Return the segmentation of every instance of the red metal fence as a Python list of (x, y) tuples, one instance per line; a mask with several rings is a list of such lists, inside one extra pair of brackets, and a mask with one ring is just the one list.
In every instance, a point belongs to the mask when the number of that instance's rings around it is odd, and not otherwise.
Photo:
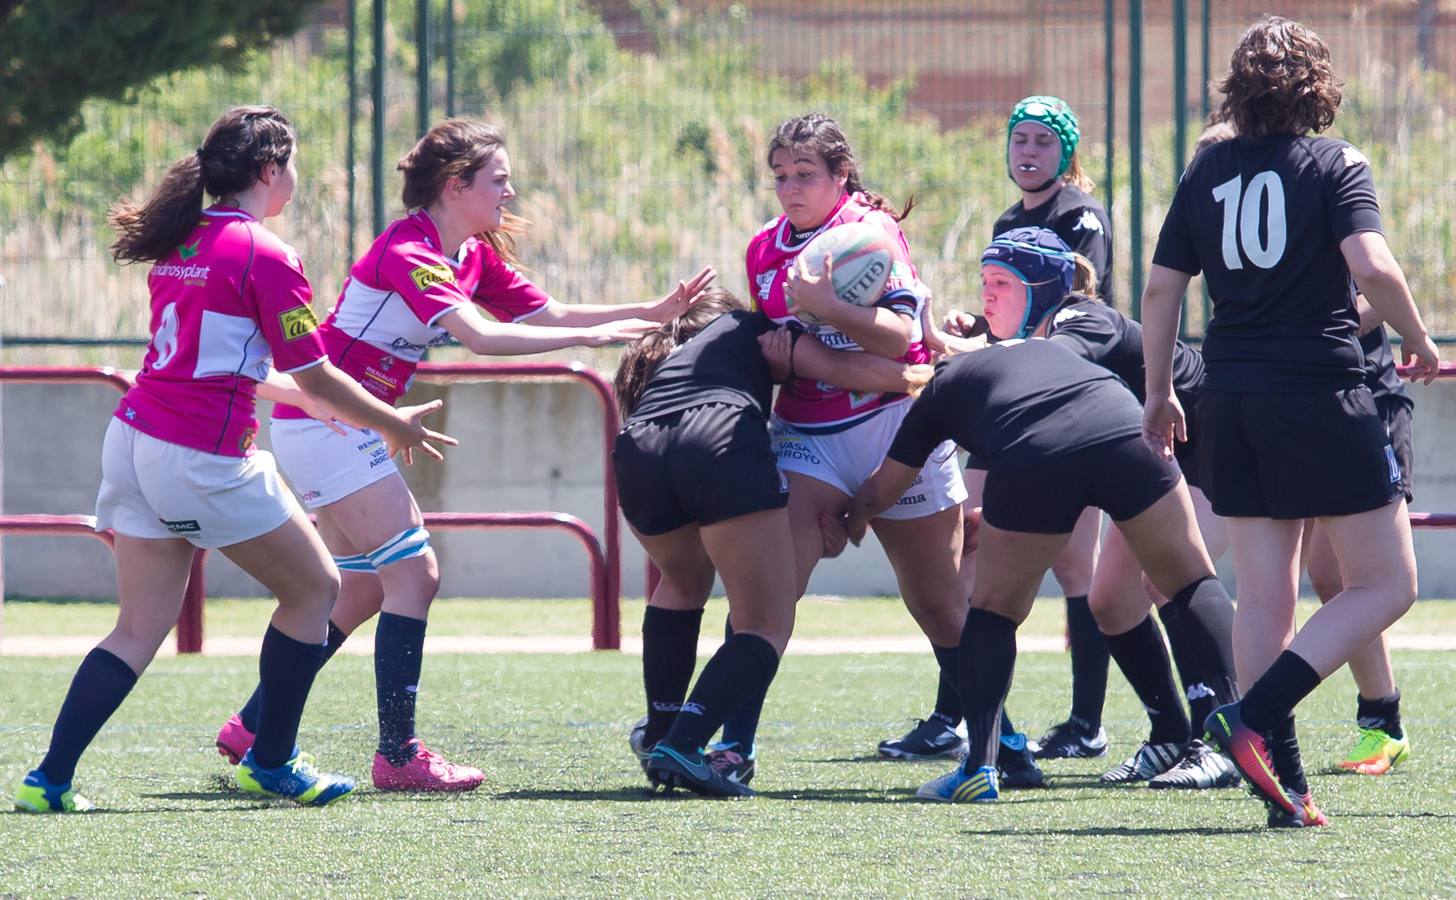
[[(610, 463), (610, 448), (620, 424), (612, 388), (599, 374), (580, 364), (535, 363), (503, 364), (487, 363), (423, 364), (418, 376), (433, 383), (473, 380), (525, 380), (568, 379), (589, 385), (602, 403), (605, 548), (592, 528), (576, 516), (558, 512), (461, 513), (441, 512), (424, 514), (427, 527), (440, 530), (555, 529), (568, 531), (579, 539), (588, 553), (592, 604), (592, 640), (595, 649), (620, 649), (620, 528), (616, 490)], [(0, 383), (104, 383), (124, 393), (132, 383), (125, 374), (108, 367), (44, 367), (0, 366)], [(85, 535), (97, 538), (112, 547), (111, 533), (95, 531), (95, 517), (82, 515), (0, 515), (0, 534), (68, 536)], [(178, 653), (197, 653), (203, 650), (203, 613), (205, 597), (205, 551), (196, 552), (176, 634)]]

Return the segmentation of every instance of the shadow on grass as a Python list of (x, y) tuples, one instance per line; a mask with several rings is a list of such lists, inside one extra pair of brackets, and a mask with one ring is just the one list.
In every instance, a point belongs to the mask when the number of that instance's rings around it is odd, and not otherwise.
[[(493, 795), (491, 799), (507, 801), (530, 800), (603, 802), (648, 802), (652, 801), (705, 800), (687, 790), (655, 791), (645, 787), (625, 787), (599, 790), (516, 790)], [(908, 788), (883, 791), (854, 788), (819, 788), (815, 789), (762, 791), (754, 793), (755, 798), (778, 801), (798, 801), (864, 804), (887, 803), (902, 803), (914, 799), (914, 789)]]
[(1261, 825), (1252, 825), (1248, 827), (1135, 827), (1117, 826), (1095, 827), (1043, 828), (1016, 827), (997, 829), (966, 829), (961, 832), (967, 836), (985, 837), (1003, 837), (1020, 838), (1049, 836), (1062, 837), (1137, 837), (1187, 835), (1206, 837), (1246, 835), (1267, 832), (1267, 828)]

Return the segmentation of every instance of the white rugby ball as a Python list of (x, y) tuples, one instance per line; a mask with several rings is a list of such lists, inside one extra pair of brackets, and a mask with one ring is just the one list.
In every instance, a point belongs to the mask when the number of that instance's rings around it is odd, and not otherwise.
[[(881, 227), (861, 221), (836, 226), (826, 230), (810, 241), (800, 254), (810, 275), (821, 276), (824, 270), (823, 260), (827, 253), (833, 260), (833, 290), (840, 301), (859, 306), (872, 306), (880, 300), (893, 264), (891, 239)], [(797, 317), (810, 324), (819, 324), (824, 320), (808, 312), (796, 312)]]

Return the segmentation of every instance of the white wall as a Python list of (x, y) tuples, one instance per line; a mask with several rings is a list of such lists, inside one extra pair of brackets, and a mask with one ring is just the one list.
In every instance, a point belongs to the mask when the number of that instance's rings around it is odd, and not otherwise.
[[(601, 409), (592, 391), (573, 383), (464, 383), (449, 386), (420, 385), (411, 398), (444, 397), (447, 407), (434, 424), (462, 441), (442, 465), (425, 460), (406, 473), (423, 509), (459, 511), (565, 511), (603, 532)], [(4, 390), (3, 507), (5, 512), (92, 513), (99, 478), (99, 443), (118, 395), (110, 387), (83, 385), (10, 385)], [(565, 531), (438, 533), (433, 540), (443, 564), (442, 596), (554, 597), (587, 595), (587, 559), (576, 538)], [(3, 539), (5, 595), (115, 597), (115, 583), (109, 555), (99, 541), (9, 537)], [(1416, 386), (1416, 509), (1456, 511), (1456, 460), (1442, 449), (1456, 439), (1456, 385)], [(819, 566), (809, 588), (818, 594), (865, 595), (897, 593), (889, 565), (872, 537), (865, 546)], [(1456, 597), (1456, 534), (1417, 533), (1422, 596)], [(262, 594), (261, 588), (216, 553), (208, 563), (209, 593), (224, 596)], [(643, 552), (623, 527), (623, 596), (641, 596), (643, 577)]]

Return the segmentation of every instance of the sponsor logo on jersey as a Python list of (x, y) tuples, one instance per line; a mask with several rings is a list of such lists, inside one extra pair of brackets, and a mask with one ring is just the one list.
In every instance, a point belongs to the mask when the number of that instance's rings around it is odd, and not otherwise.
[(164, 278), (175, 278), (197, 283), (204, 283), (210, 274), (210, 266), (203, 266), (192, 264), (178, 264), (169, 263), (155, 265), (151, 271), (154, 276)]
[(250, 427), (244, 430), (241, 435), (239, 441), (239, 450), (246, 452), (251, 449), (254, 443), (256, 432), (256, 428)]
[(305, 337), (314, 332), (318, 327), (318, 322), (312, 308), (308, 306), (300, 306), (282, 312), (279, 316), (280, 327), (286, 340), (291, 341)]
[(1347, 168), (1362, 165), (1368, 165), (1368, 159), (1358, 150), (1351, 146), (1342, 147), (1342, 154)]
[(1061, 324), (1088, 315), (1084, 311), (1072, 309), (1063, 309), (1056, 314), (1053, 321), (1053, 327)]
[(201, 532), (200, 523), (196, 520), (159, 520), (166, 527), (169, 532), (180, 535), (189, 534), (197, 534)]
[(1079, 230), (1083, 230), (1091, 232), (1100, 232), (1102, 229), (1102, 223), (1091, 209), (1085, 209), (1073, 227), (1074, 231)]
[(198, 255), (200, 251), (200, 238), (192, 245), (181, 244), (178, 248), (178, 253), (181, 260), (185, 262)]
[(448, 265), (422, 265), (410, 271), (410, 277), (418, 289), (422, 292), (437, 284), (455, 283), (455, 275)]
[(775, 273), (771, 271), (762, 273), (756, 276), (756, 280), (758, 291), (758, 297), (760, 301), (766, 301), (769, 299), (773, 282), (775, 277)]

